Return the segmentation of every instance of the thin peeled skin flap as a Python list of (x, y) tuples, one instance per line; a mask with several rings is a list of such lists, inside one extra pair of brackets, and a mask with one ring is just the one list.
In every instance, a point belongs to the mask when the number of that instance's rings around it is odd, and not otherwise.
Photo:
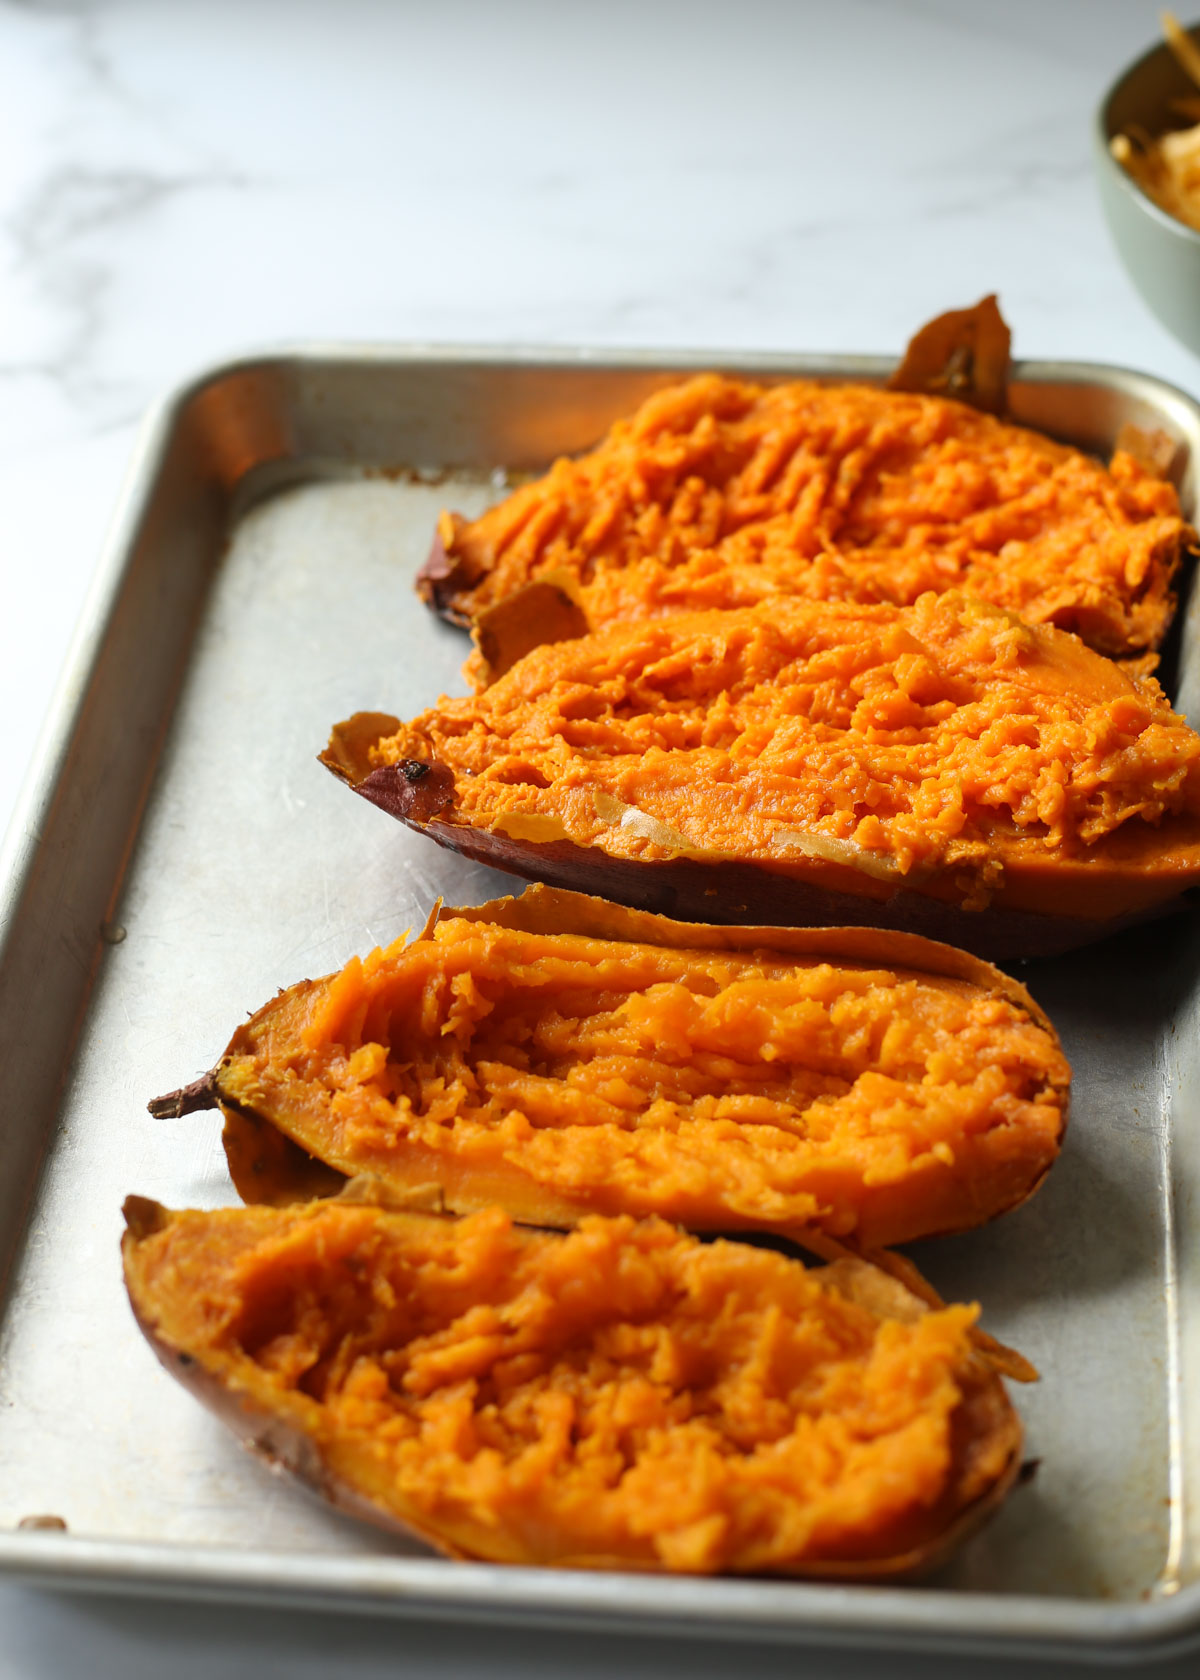
[(571, 590), (593, 628), (679, 611), (742, 607), (775, 597), (911, 604), (926, 590), (960, 589), (1015, 612), (1029, 622), (1055, 624), (1115, 658), (1157, 649), (1174, 613), (1173, 578), (1194, 533), (1182, 517), (1176, 491), (1121, 449), (1108, 467), (1067, 446), (938, 396), (800, 381), (764, 386), (709, 373), (657, 392), (587, 455), (557, 461), (548, 473), (471, 521), (446, 513), (417, 587), (425, 600), (454, 622), (485, 626), (492, 611), (531, 583), (549, 578)]
[(336, 1186), (312, 1181), (313, 1160), (348, 1177), (367, 1173), (401, 1189), (437, 1183), (447, 1207), (460, 1212), (499, 1202), (525, 1222), (569, 1227), (589, 1212), (664, 1216), (695, 1230), (818, 1233), (869, 1249), (973, 1227), (1025, 1201), (1057, 1158), (1065, 1128), (1070, 1072), (1051, 1025), (1018, 983), (964, 954), (909, 936), (857, 929), (791, 930), (696, 927), (536, 886), (517, 899), (444, 915), (428, 935), (352, 961), (339, 974), (290, 988), (240, 1026), (197, 1101), (156, 1104), (160, 1114), (220, 1103), (227, 1112), (226, 1147), (236, 1186), (247, 1201), (292, 1201)]
[(959, 596), (940, 595), (906, 609), (784, 601), (733, 613), (682, 614), (534, 649), (480, 696), (444, 700), (408, 723), (370, 713), (337, 728), (323, 761), (365, 797), (442, 843), (499, 867), (698, 920), (878, 922), (935, 934), (989, 953), (1020, 955), (1067, 948), (1168, 903), (1200, 879), (1200, 739), (1170, 708), (1154, 680), (1133, 678), (1068, 635)]
[(164, 1366), (272, 1461), (285, 1463), (337, 1505), (386, 1527), (416, 1533), (451, 1555), (499, 1562), (700, 1573), (774, 1573), (872, 1580), (914, 1573), (939, 1561), (1004, 1498), (1017, 1473), (1022, 1431), (1002, 1384), (971, 1342), (974, 1308), (932, 1311), (866, 1265), (849, 1261), (815, 1272), (784, 1256), (730, 1242), (702, 1244), (661, 1222), (593, 1219), (568, 1236), (518, 1230), (498, 1208), (455, 1221), (335, 1202), (283, 1210), (260, 1208), (174, 1213), (132, 1196), (123, 1248), (127, 1289), (137, 1320)]

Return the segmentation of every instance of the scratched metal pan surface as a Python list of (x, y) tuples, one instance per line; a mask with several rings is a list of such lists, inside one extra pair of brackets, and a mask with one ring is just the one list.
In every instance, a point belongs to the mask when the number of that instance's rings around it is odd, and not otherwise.
[[(201, 378), (150, 419), (33, 775), (0, 861), (0, 1265), (0, 1569), (62, 1586), (693, 1634), (1142, 1657), (1179, 1648), (1200, 1633), (1200, 949), (1187, 917), (1025, 973), (1061, 1030), (1078, 1078), (1068, 1147), (1042, 1191), (1021, 1211), (974, 1235), (922, 1246), (920, 1261), (946, 1295), (982, 1299), (988, 1327), (1036, 1361), (1044, 1381), (1017, 1394), (1039, 1473), (950, 1567), (924, 1586), (892, 1589), (598, 1575), (449, 1564), (350, 1524), (252, 1460), (158, 1366), (130, 1319), (117, 1266), (121, 1199), (132, 1191), (184, 1207), (233, 1202), (213, 1115), (152, 1122), (145, 1101), (209, 1067), (238, 1020), (284, 985), (331, 969), (424, 918), (433, 898), (475, 903), (521, 884), (434, 847), (350, 796), (314, 760), (332, 722), (359, 708), (411, 713), (457, 685), (465, 640), (418, 605), (411, 588), (440, 507), (480, 510), (513, 474), (585, 445), (653, 388), (694, 366), (875, 380), (888, 370), (879, 359), (314, 348), (244, 360)], [(1099, 366), (1023, 364), (1012, 391), (1016, 417), (1103, 454), (1126, 419), (1174, 435), (1181, 493), (1195, 505), (1200, 408), (1157, 380)], [(1182, 634), (1179, 701), (1200, 718), (1200, 648), (1194, 611)], [(23, 1517), (60, 1516), (67, 1531), (19, 1528)]]

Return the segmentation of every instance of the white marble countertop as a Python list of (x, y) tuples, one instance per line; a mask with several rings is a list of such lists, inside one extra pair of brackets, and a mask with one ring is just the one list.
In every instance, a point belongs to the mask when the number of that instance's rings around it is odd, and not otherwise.
[[(542, 0), (400, 0), (36, 3), (0, 3), (0, 632), (0, 826), (14, 806), (145, 407), (188, 374), (244, 348), (306, 338), (897, 351), (913, 326), (936, 311), (998, 290), (1020, 355), (1090, 358), (1141, 367), (1200, 392), (1200, 363), (1157, 326), (1119, 267), (1101, 220), (1089, 160), (1091, 115), (1106, 84), (1156, 33), (1157, 0), (690, 0), (608, 0), (594, 7)], [(118, 1674), (241, 1675), (525, 1674), (725, 1676), (751, 1661), (763, 1676), (795, 1672), (796, 1654), (357, 1622), (71, 1598), (0, 1586), (0, 1675)], [(806, 1671), (840, 1677), (953, 1675), (963, 1664), (830, 1653), (805, 1658)], [(1014, 1672), (1010, 1665), (971, 1664), (980, 1680)], [(1195, 1660), (1159, 1672), (1195, 1674)]]

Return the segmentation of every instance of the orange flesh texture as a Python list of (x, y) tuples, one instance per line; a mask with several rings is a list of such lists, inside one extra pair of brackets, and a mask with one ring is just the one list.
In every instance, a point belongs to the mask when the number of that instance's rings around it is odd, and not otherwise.
[(924, 592), (960, 588), (1037, 621), (1068, 629), (1110, 656), (1157, 648), (1174, 610), (1170, 581), (1192, 537), (1173, 488), (1121, 451), (1107, 468), (1081, 453), (947, 399), (855, 387), (794, 383), (764, 387), (708, 374), (656, 394), (587, 456), (557, 461), (550, 472), (470, 523), (443, 515), (440, 534), (462, 582), (453, 604), (470, 619), (527, 582), (551, 571), (574, 579), (592, 627), (676, 610), (741, 607), (781, 593), (817, 599), (911, 604)]
[(839, 965), (770, 952), (690, 951), (446, 920), (430, 938), (376, 952), (316, 985), (295, 988), (240, 1028), (217, 1074), (222, 1100), (261, 1116), (348, 1177), (365, 1172), (401, 1187), (436, 1182), (460, 1212), (497, 1200), (533, 1223), (572, 1224), (586, 1212), (657, 1214), (699, 1230), (818, 1228), (875, 1247), (977, 1225), (1024, 1199), (1046, 1173), (1061, 1145), (1070, 1072), (1053, 1036), (1013, 1001), (959, 980), (859, 964)]
[(1200, 875), (1200, 738), (1172, 711), (1154, 679), (1131, 677), (1071, 636), (958, 594), (925, 595), (913, 608), (780, 601), (734, 612), (674, 615), (535, 649), (480, 696), (442, 701), (370, 750), (373, 764), (439, 759), (455, 773), (455, 798), (441, 819), (531, 840), (567, 839), (619, 858), (662, 860), (680, 854), (743, 858), (780, 870), (841, 869), (843, 889), (881, 894), (900, 884), (980, 908), (993, 899), (1010, 907), (1104, 917), (1158, 902)]
[(888, 1556), (926, 1539), (949, 1494), (963, 1504), (995, 1485), (1020, 1436), (996, 1378), (990, 1411), (998, 1426), (973, 1444), (966, 1475), (953, 1438), (964, 1390), (981, 1382), (968, 1340), (976, 1309), (957, 1306), (902, 1322), (878, 1317), (784, 1256), (727, 1241), (703, 1245), (662, 1223), (592, 1218), (568, 1237), (518, 1231), (498, 1208), (456, 1222), (332, 1203), (299, 1209), (175, 1213), (165, 1228), (126, 1246), (128, 1287), (139, 1317), (160, 1343), (187, 1355), (238, 1396), (293, 1425), (315, 1443), (327, 1469), (384, 1510), (454, 1550), (503, 1562), (619, 1564), (693, 1572), (788, 1570), (810, 1560)]

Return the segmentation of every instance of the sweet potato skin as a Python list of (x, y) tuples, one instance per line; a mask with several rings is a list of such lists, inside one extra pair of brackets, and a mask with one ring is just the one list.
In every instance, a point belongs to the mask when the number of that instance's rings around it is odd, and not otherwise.
[(949, 311), (929, 321), (911, 338), (900, 364), (887, 383), (890, 390), (951, 396), (989, 414), (1002, 415), (1007, 405), (1011, 335), (999, 309), (996, 295), (991, 293), (970, 309)]
[[(682, 923), (539, 884), (518, 897), (445, 913), (448, 918), (539, 935), (566, 935), (670, 950), (760, 952), (897, 971), (929, 980), (950, 979), (1010, 1006), (1046, 1036), (1045, 1098), (1057, 1116), (1057, 1130), (1044, 1155), (1027, 1153), (1034, 1143), (989, 1165), (985, 1183), (969, 1152), (961, 1169), (949, 1163), (933, 1169), (927, 1161), (918, 1189), (906, 1178), (865, 1188), (855, 1214), (855, 1244), (872, 1248), (965, 1230), (1017, 1207), (1037, 1190), (1063, 1143), (1069, 1107), (1069, 1075), (1053, 1025), (1018, 981), (966, 953), (910, 934), (858, 927), (805, 929)], [(524, 1169), (518, 1156), (485, 1160), (431, 1150), (411, 1136), (377, 1157), (347, 1155), (312, 1112), (299, 1084), (288, 1108), (268, 1078), (248, 1075), (266, 1042), (288, 1043), (299, 1019), (320, 1008), (326, 982), (304, 981), (280, 994), (237, 1029), (221, 1061), (205, 1081), (150, 1105), (160, 1117), (219, 1105), (225, 1117), (224, 1144), (234, 1186), (246, 1202), (280, 1205), (334, 1192), (348, 1173), (374, 1173), (398, 1191), (438, 1184), (441, 1206), (461, 1214), (499, 1202), (520, 1222), (568, 1229), (589, 1212), (657, 1211), (696, 1230), (760, 1229), (810, 1243), (818, 1228), (795, 1225), (777, 1213), (758, 1217), (706, 1195), (694, 1203), (662, 1200), (653, 1204), (615, 1200), (610, 1188), (574, 1189)], [(843, 1204), (836, 1198), (819, 1225), (826, 1232), (834, 1211)]]
[[(449, 621), (485, 636), (488, 616), (538, 579), (566, 581), (594, 629), (622, 619), (786, 597), (911, 602), (923, 590), (959, 589), (1070, 631), (1113, 658), (1140, 660), (1149, 672), (1175, 610), (1174, 576), (1194, 537), (1160, 463), (1119, 440), (1109, 469), (1051, 440), (999, 421), (1007, 405), (1010, 335), (992, 296), (973, 307), (943, 314), (918, 331), (883, 394), (860, 387), (756, 386), (709, 374), (657, 394), (583, 457), (555, 462), (547, 474), (472, 521), (445, 512), (415, 587), (425, 603)], [(467, 668), (480, 687), (496, 676), (485, 649)]]
[[(961, 403), (995, 415), (1002, 415), (1007, 406), (1011, 334), (1001, 314), (995, 294), (989, 294), (972, 307), (945, 312), (925, 323), (913, 336), (888, 383), (888, 389), (940, 396), (949, 395)], [(455, 514), (444, 515), (414, 583), (419, 596), (434, 612), (456, 627), (471, 628), (474, 616), (463, 603), (477, 577), (466, 576), (461, 558), (452, 552), (457, 535), (465, 522)]]
[(121, 1243), (128, 1299), (136, 1324), (163, 1369), (233, 1432), (242, 1445), (271, 1471), (291, 1473), (314, 1494), (348, 1516), (390, 1532), (416, 1538), (448, 1558), (463, 1556), (437, 1537), (413, 1524), (402, 1525), (351, 1487), (328, 1466), (316, 1441), (293, 1423), (259, 1405), (249, 1396), (236, 1392), (185, 1351), (172, 1344), (148, 1314), (132, 1281), (137, 1246), (143, 1239), (170, 1224), (172, 1212), (150, 1198), (130, 1194), (122, 1206), (127, 1225)]
[[(367, 1497), (332, 1465), (324, 1442), (285, 1416), (258, 1403), (175, 1342), (147, 1306), (139, 1280), (139, 1246), (179, 1216), (146, 1197), (128, 1196), (124, 1205), (126, 1226), (121, 1245), (126, 1287), (136, 1324), (163, 1368), (234, 1433), (244, 1446), (273, 1470), (286, 1470), (335, 1509), (391, 1533), (420, 1540), (448, 1559), (516, 1564), (547, 1563), (558, 1567), (662, 1573), (662, 1562), (599, 1552), (539, 1559), (523, 1555), (519, 1546), (501, 1530), (479, 1547), (432, 1527), (411, 1510), (403, 1517)], [(923, 1519), (921, 1539), (887, 1556), (809, 1558), (773, 1572), (794, 1578), (870, 1584), (917, 1579), (940, 1566), (999, 1509), (1021, 1475), (1022, 1425), (985, 1354), (972, 1353), (953, 1425), (954, 1476), (947, 1490)], [(824, 1271), (836, 1291), (882, 1320), (894, 1318), (910, 1322), (928, 1310), (923, 1302), (865, 1261), (843, 1259)], [(976, 1458), (1002, 1454), (1000, 1470), (981, 1491), (977, 1491)]]
[(1129, 858), (1085, 860), (1067, 869), (1048, 860), (1033, 888), (1047, 909), (1011, 905), (1001, 895), (982, 908), (966, 908), (956, 899), (952, 882), (924, 881), (918, 892), (821, 858), (798, 859), (781, 866), (681, 854), (662, 860), (620, 858), (568, 839), (534, 840), (453, 820), (454, 771), (434, 759), (416, 790), (400, 765), (373, 766), (369, 749), (401, 727), (398, 718), (361, 713), (336, 726), (319, 761), (359, 796), (450, 851), (519, 877), (684, 921), (790, 927), (865, 926), (906, 932), (959, 947), (993, 962), (1057, 956), (1155, 918), (1191, 908), (1196, 903), (1192, 881), (1200, 877), (1200, 838), (1180, 847), (1177, 859)]

